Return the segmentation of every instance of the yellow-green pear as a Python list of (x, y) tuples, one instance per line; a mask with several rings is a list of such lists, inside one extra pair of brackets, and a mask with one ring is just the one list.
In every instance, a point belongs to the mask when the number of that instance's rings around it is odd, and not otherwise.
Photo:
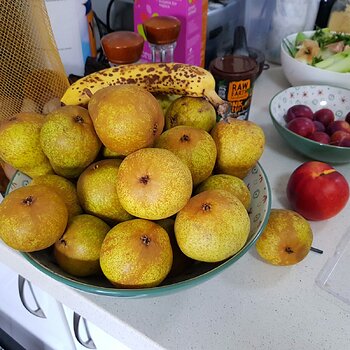
[(103, 145), (102, 144), (101, 154), (102, 152), (102, 157), (107, 159), (110, 158), (116, 158), (121, 159), (126, 157), (116, 152), (112, 151), (108, 148)]
[(247, 212), (240, 200), (229, 192), (222, 190), (209, 190), (200, 193), (192, 197), (184, 208), (176, 215), (175, 224), (175, 235), (179, 246), (183, 253), (195, 260), (206, 262), (218, 262), (230, 257), (239, 251), (244, 245), (248, 237), (250, 230), (250, 220)]
[(49, 175), (44, 175), (36, 177), (29, 183), (30, 186), (35, 185), (45, 185), (51, 188), (57, 192), (61, 197), (64, 201), (67, 207), (70, 220), (73, 217), (82, 213), (82, 209), (79, 203), (76, 187), (72, 182), (65, 178), (61, 176), (53, 174), (47, 174)]
[(90, 276), (100, 271), (100, 265), (99, 260), (101, 247), (104, 239), (110, 228), (104, 221), (94, 216), (86, 214), (82, 214), (74, 217), (68, 225), (66, 230), (61, 238), (57, 240), (54, 246), (54, 256), (59, 266), (65, 271), (75, 276)]
[(48, 158), (56, 174), (69, 178), (78, 177), (85, 168), (94, 161), (100, 150), (101, 143), (94, 129), (93, 124), (87, 109), (79, 106), (63, 106), (46, 115), (46, 117), (40, 133), (40, 140), (43, 151)]
[(45, 120), (43, 115), (36, 113), (18, 113), (9, 119), (1, 122), (0, 127), (0, 158), (5, 162), (14, 168), (21, 171), (27, 175), (33, 177), (46, 174), (53, 173), (53, 170), (48, 159), (41, 148), (40, 139), (40, 131)]
[(51, 246), (61, 237), (65, 230), (68, 220), (68, 210), (62, 198), (50, 187), (43, 185), (29, 186), (21, 187), (9, 193), (0, 205), (0, 220), (1, 224), (0, 237), (7, 245), (19, 251), (30, 252), (41, 250)]
[(183, 125), (201, 128), (209, 132), (215, 126), (216, 120), (216, 113), (215, 109), (211, 103), (204, 98), (198, 97), (183, 96), (174, 100), (167, 109), (165, 116), (165, 121), (166, 129), (169, 129), (179, 125)]
[(222, 174), (216, 174), (208, 177), (208, 178), (196, 187), (195, 193), (197, 194), (204, 191), (212, 189), (225, 190), (232, 193), (234, 195), (240, 200), (246, 209), (248, 209), (250, 205), (251, 201), (251, 195), (249, 190), (247, 186), (242, 179), (232, 175)]
[(175, 100), (180, 97), (179, 95), (167, 94), (154, 94), (163, 111), (164, 115), (165, 115), (168, 108), (174, 100)]
[(125, 156), (139, 149), (147, 147), (152, 147), (155, 140), (161, 133), (164, 127), (164, 117), (162, 109), (154, 96), (145, 89), (133, 84), (122, 84), (114, 86), (107, 86), (94, 93), (88, 104), (88, 109), (94, 124), (95, 129), (104, 146), (116, 153)]
[(79, 177), (77, 183), (77, 191), (80, 203), (86, 212), (112, 223), (129, 220), (134, 218), (121, 206), (117, 192), (117, 176), (119, 167), (122, 160), (118, 159), (105, 159), (91, 164)]
[(120, 164), (117, 176), (117, 191), (120, 202), (126, 211), (135, 216), (143, 219), (156, 220), (167, 218), (175, 214), (185, 206), (191, 196), (193, 187), (191, 173), (187, 166), (175, 154), (168, 150), (157, 148), (143, 148), (128, 155)]
[(271, 210), (267, 225), (256, 243), (256, 248), (259, 255), (267, 262), (274, 265), (293, 265), (298, 263), (306, 257), (310, 251), (313, 240), (313, 233), (310, 223), (302, 216), (295, 211), (284, 209), (277, 209), (273, 208)]
[(242, 179), (247, 175), (249, 171), (258, 161), (263, 154), (265, 143), (265, 137), (263, 129), (255, 123), (247, 120), (240, 120), (229, 117), (218, 122), (211, 132), (211, 134), (216, 144), (217, 150), (217, 159), (215, 169), (215, 173), (221, 173), (236, 176)]
[(155, 147), (167, 149), (172, 152), (182, 160), (188, 167), (191, 172), (193, 183), (194, 186), (203, 181), (211, 175), (215, 165), (217, 152), (215, 143), (210, 134), (203, 129), (199, 128), (180, 125), (163, 132), (157, 140), (156, 139)]
[(141, 288), (154, 287), (160, 284), (166, 277), (171, 269), (173, 257), (171, 245), (167, 232), (159, 225), (151, 221), (140, 219), (135, 219), (116, 224), (107, 234), (102, 244), (100, 255), (100, 263), (102, 271), (109, 281), (116, 286), (123, 288)]

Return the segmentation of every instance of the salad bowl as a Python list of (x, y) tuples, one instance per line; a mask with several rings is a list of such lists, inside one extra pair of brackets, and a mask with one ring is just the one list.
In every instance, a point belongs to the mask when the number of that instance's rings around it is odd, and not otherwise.
[[(299, 33), (294, 33), (284, 38), (281, 43), (281, 61), (282, 69), (286, 78), (292, 86), (315, 84), (327, 84), (344, 88), (350, 88), (350, 54), (348, 60), (349, 68), (349, 72), (338, 72), (316, 67), (301, 61), (293, 57), (292, 51), (294, 47), (296, 39)], [(301, 33), (308, 38), (310, 38), (314, 35), (315, 31), (307, 31)]]

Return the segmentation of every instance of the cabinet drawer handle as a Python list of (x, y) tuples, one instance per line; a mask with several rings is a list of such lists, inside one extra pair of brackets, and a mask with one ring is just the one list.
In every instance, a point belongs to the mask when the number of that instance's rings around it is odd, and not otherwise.
[[(18, 275), (18, 286), (19, 296), (23, 306), (25, 307), (28, 312), (37, 317), (43, 318), (47, 318), (44, 312), (41, 308), (38, 302), (32, 287), (31, 282), (27, 280), (20, 275)], [(33, 299), (36, 306), (36, 309), (31, 309), (31, 308), (28, 304), (25, 297), (24, 288), (25, 282), (27, 282), (29, 289)]]
[[(83, 318), (78, 314), (74, 312), (73, 319), (73, 323), (74, 333), (77, 340), (80, 344), (89, 349), (96, 349), (96, 347), (90, 334), (85, 318)], [(82, 339), (79, 333), (79, 324), (81, 319), (82, 319), (87, 337), (87, 340), (85, 341)]]

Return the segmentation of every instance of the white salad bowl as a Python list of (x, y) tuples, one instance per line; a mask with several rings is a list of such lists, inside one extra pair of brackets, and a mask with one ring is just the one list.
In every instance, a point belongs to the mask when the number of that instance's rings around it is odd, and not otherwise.
[[(284, 38), (281, 43), (281, 63), (284, 74), (287, 79), (292, 86), (319, 84), (326, 84), (350, 89), (350, 73), (340, 73), (314, 67), (305, 63), (299, 61), (291, 56), (284, 42), (287, 41), (294, 43), (298, 33), (294, 33)], [(315, 31), (307, 31), (303, 33), (309, 38)]]

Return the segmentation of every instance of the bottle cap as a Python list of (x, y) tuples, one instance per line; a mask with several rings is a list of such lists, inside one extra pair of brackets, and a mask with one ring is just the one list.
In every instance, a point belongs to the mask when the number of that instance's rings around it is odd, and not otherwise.
[(181, 24), (180, 20), (173, 16), (155, 16), (150, 18), (143, 22), (143, 26), (146, 37), (149, 43), (159, 45), (163, 45), (170, 44), (176, 42), (180, 32)]
[(104, 35), (101, 40), (101, 44), (104, 52), (109, 62), (116, 64), (128, 64), (137, 62), (140, 58), (143, 50), (144, 40), (142, 36), (137, 33), (129, 31), (117, 31)]
[(253, 58), (245, 56), (238, 56), (232, 55), (230, 56), (218, 57), (211, 62), (209, 69), (212, 73), (212, 74), (221, 78), (225, 78), (229, 80), (244, 79), (248, 77), (255, 80), (259, 67), (257, 63)]

